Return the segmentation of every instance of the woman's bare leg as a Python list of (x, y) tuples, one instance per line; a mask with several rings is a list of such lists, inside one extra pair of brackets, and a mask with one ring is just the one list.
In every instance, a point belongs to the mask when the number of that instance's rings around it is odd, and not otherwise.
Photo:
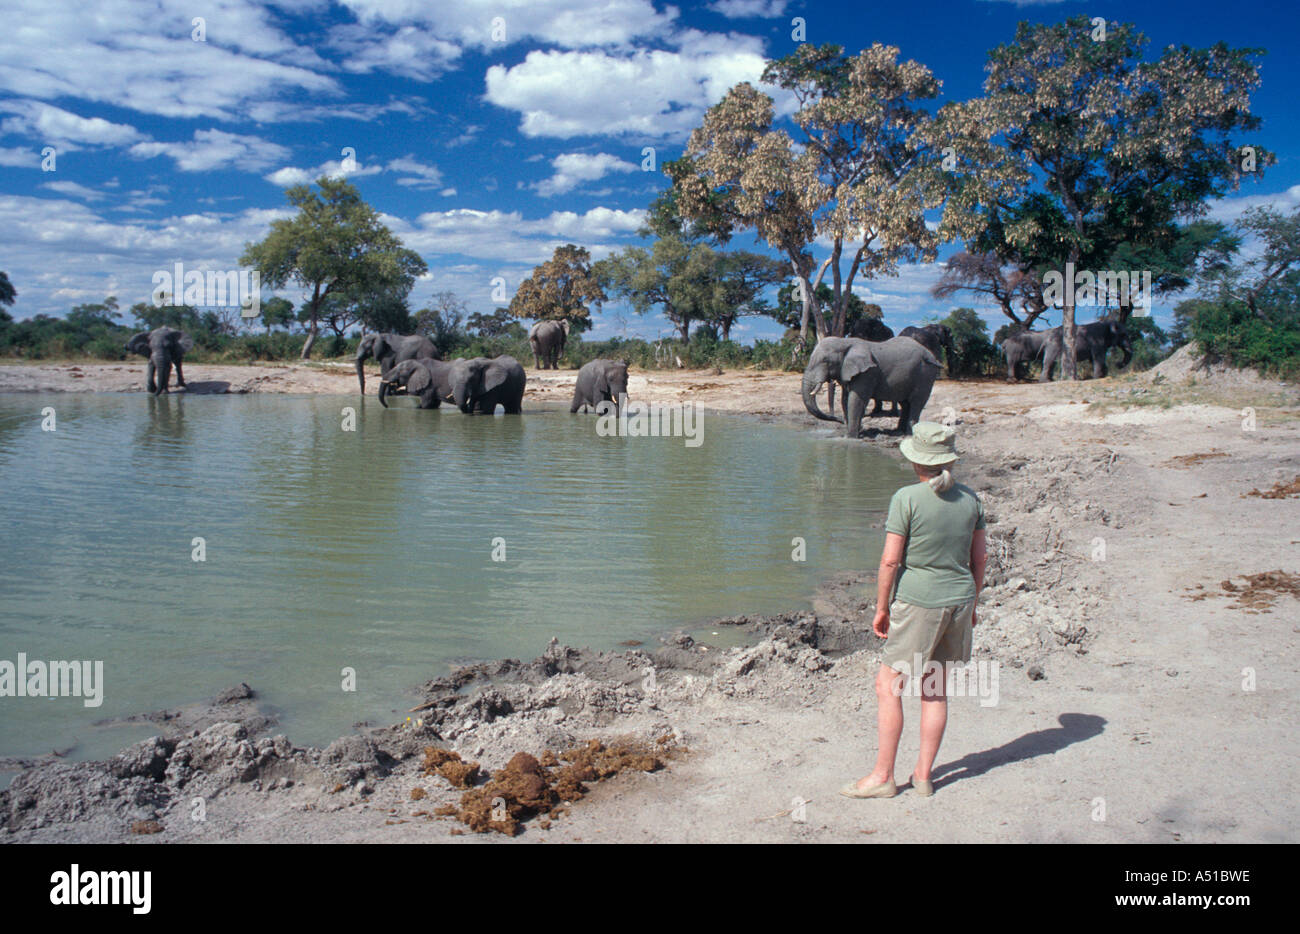
[(858, 787), (863, 789), (893, 780), (896, 756), (903, 727), (903, 709), (901, 693), (906, 678), (890, 666), (882, 665), (876, 681), (876, 690), (878, 702), (878, 754), (875, 768), (869, 775), (858, 781)]
[(921, 690), (920, 748), (917, 763), (913, 773), (916, 778), (928, 781), (946, 728), (947, 711), (946, 680), (946, 665), (932, 677), (922, 677)]

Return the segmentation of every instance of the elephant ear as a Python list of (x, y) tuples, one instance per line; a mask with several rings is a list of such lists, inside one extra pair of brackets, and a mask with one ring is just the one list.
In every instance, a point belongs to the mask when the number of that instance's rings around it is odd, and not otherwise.
[(127, 344), (128, 351), (138, 354), (149, 355), (149, 336), (148, 332), (141, 332), (132, 336)]
[(428, 368), (413, 362), (409, 367), (406, 362), (393, 369), (394, 380), (400, 383), (405, 376), (405, 385), (408, 392), (412, 394), (422, 393), (432, 385), (432, 377)]
[(610, 392), (610, 388), (608, 376), (609, 367), (603, 367), (597, 371), (595, 383), (595, 390), (599, 393), (606, 393)]
[(570, 332), (571, 322), (566, 318), (560, 320), (560, 326), (563, 332), (566, 337)]
[(176, 341), (182, 352), (187, 352), (193, 348), (194, 344), (193, 338), (188, 334), (184, 332), (179, 332)]
[(508, 376), (508, 367), (493, 362), (485, 367), (483, 371), (483, 392), (489, 392), (505, 384)]
[(377, 359), (391, 354), (393, 349), (387, 337), (383, 335), (376, 335), (375, 339), (372, 346), (372, 354)]
[(841, 379), (845, 381), (851, 380), (877, 366), (877, 364), (868, 347), (855, 346), (846, 353), (841, 368)]

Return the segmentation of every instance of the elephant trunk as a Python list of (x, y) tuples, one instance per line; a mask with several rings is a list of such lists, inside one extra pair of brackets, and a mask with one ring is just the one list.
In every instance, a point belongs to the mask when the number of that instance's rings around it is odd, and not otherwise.
[(381, 406), (387, 408), (386, 397), (390, 386), (390, 382), (381, 378), (378, 393), (378, 398)]
[(361, 393), (364, 393), (365, 384), (364, 369), (364, 363), (365, 357), (358, 355), (356, 359), (355, 366), (357, 376)]
[(156, 377), (156, 394), (160, 395), (168, 392), (171, 370), (172, 365), (170, 359), (165, 357), (161, 360), (155, 362)]
[(842, 423), (842, 419), (835, 416), (823, 413), (816, 403), (815, 394), (820, 387), (822, 382), (811, 371), (805, 371), (802, 383), (802, 396), (805, 407), (810, 414), (819, 419), (833, 422)]

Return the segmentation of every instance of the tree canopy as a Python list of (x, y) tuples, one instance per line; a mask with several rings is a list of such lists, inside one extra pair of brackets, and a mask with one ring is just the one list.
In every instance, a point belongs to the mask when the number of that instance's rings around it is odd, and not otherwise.
[(286, 197), (299, 212), (292, 218), (273, 221), (270, 232), (262, 242), (246, 244), (240, 263), (258, 270), (265, 285), (277, 289), (291, 281), (311, 293), (300, 312), (310, 332), (302, 351), (302, 359), (309, 359), (324, 312), (337, 317), (353, 313), (361, 321), (360, 305), (373, 301), (390, 301), (399, 294), (404, 302), (417, 277), (427, 272), (427, 266), (417, 253), (403, 247), (400, 240), (380, 221), (377, 213), (346, 180), (323, 177), (316, 181), (319, 193), (304, 184), (286, 189)]

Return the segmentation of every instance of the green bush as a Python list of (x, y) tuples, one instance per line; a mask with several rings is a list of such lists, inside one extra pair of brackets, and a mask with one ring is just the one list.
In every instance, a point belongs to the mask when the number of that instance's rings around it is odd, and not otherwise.
[(1263, 372), (1288, 377), (1300, 376), (1300, 329), (1274, 325), (1251, 313), (1245, 305), (1237, 302), (1213, 302), (1203, 301), (1198, 303), (1187, 324), (1187, 334), (1199, 344), (1204, 352), (1221, 356), (1234, 365), (1255, 367)]

